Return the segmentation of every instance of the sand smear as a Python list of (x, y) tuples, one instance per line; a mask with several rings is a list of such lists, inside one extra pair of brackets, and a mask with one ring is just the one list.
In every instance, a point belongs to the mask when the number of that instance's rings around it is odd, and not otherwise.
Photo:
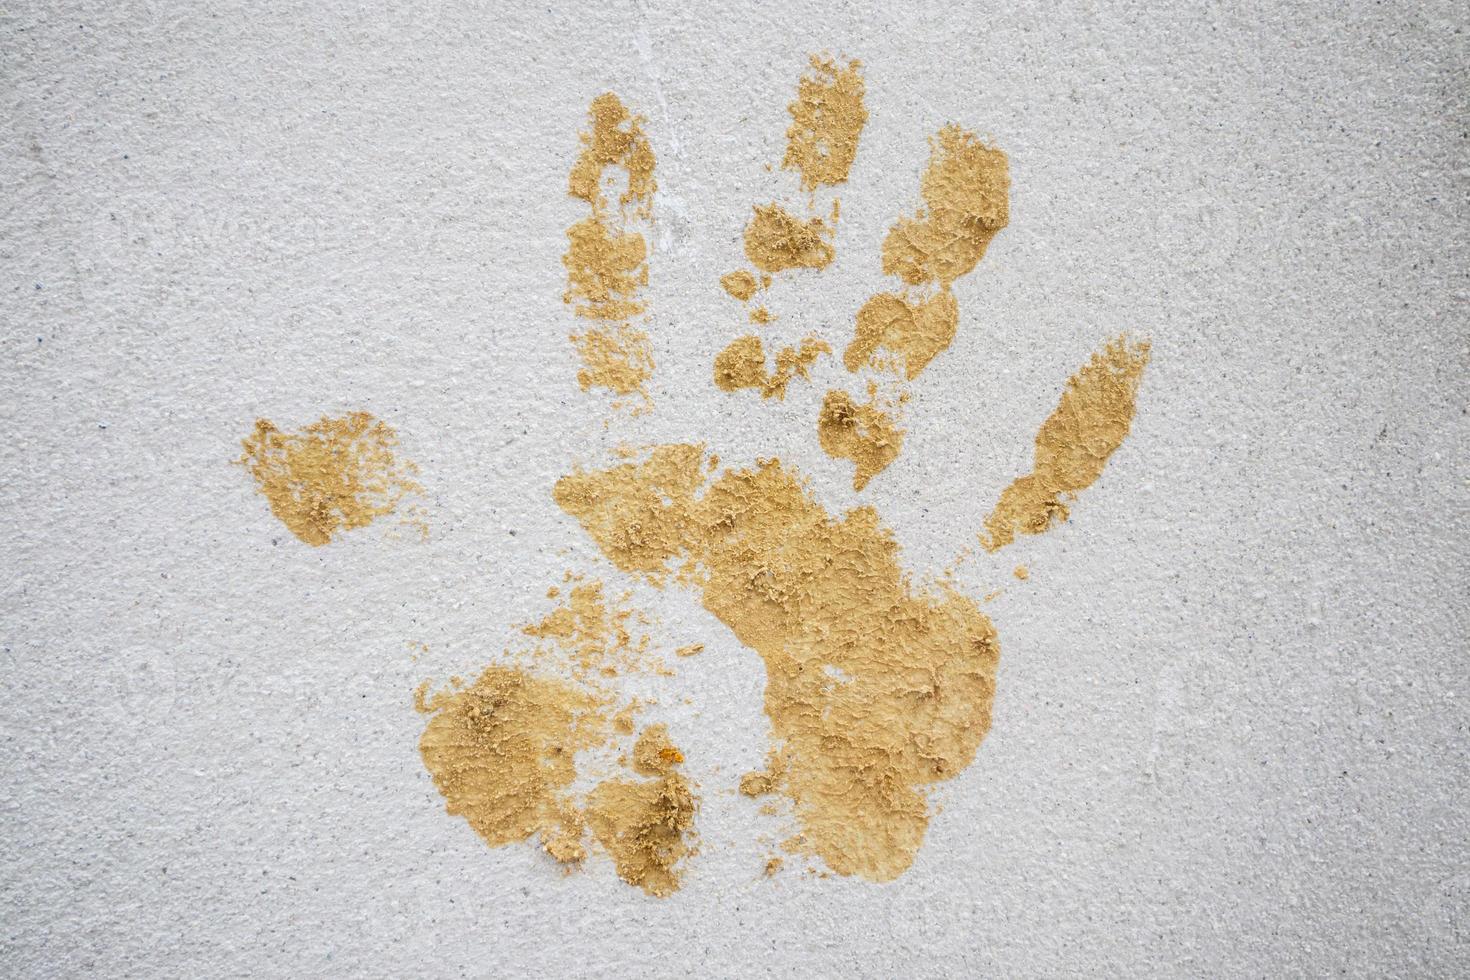
[[(791, 121), (786, 133), (786, 151), (780, 166), (796, 173), (807, 199), (800, 207), (776, 202), (755, 205), (743, 233), (744, 254), (754, 271), (741, 269), (723, 275), (719, 283), (729, 296), (748, 304), (771, 285), (775, 278), (795, 270), (821, 271), (836, 259), (834, 239), (841, 203), (833, 196), (828, 213), (819, 214), (814, 192), (839, 185), (847, 181), (868, 116), (864, 103), (865, 86), (859, 61), (841, 63), (829, 57), (813, 55), (798, 85), (797, 98), (787, 106)], [(798, 348), (786, 348), (777, 355), (777, 369), (767, 375), (756, 339), (741, 337), (718, 355), (715, 371), (717, 385), (726, 391), (755, 387), (768, 397), (783, 397), (791, 377), (807, 378), (810, 365), (822, 354), (832, 352), (827, 344), (808, 336)], [(748, 309), (749, 322), (765, 327), (779, 319), (766, 305)], [(732, 374), (733, 361), (744, 358), (745, 374)], [(789, 367), (783, 367), (782, 358), (790, 351)]]
[(394, 512), (407, 497), (422, 490), (414, 478), (418, 468), (396, 456), (397, 435), (391, 426), (365, 412), (354, 412), (338, 418), (325, 417), (296, 432), (285, 432), (266, 419), (257, 419), (253, 433), (242, 441), (243, 455), (236, 461), (248, 469), (273, 513), (299, 540), (314, 546), (325, 545), (341, 533), (370, 524), (378, 518)]
[(808, 379), (811, 366), (822, 354), (831, 352), (830, 345), (811, 336), (804, 338), (797, 347), (782, 347), (776, 354), (773, 369), (767, 371), (767, 358), (762, 341), (757, 336), (747, 335), (736, 339), (717, 355), (714, 365), (715, 385), (726, 392), (747, 388), (758, 390), (766, 398), (784, 399), (790, 381), (796, 377)]
[[(858, 309), (853, 339), (843, 353), (843, 363), (851, 373), (865, 370), (896, 376), (891, 397), (899, 397), (952, 342), (959, 325), (959, 306), (951, 290), (952, 282), (974, 270), (997, 233), (1008, 224), (1009, 172), (1006, 154), (958, 126), (950, 124), (932, 138), (930, 160), (920, 182), (923, 205), (911, 216), (900, 217), (888, 232), (882, 245), (883, 272), (900, 279), (902, 289), (876, 293)], [(860, 460), (858, 482), (864, 483), (898, 457), (900, 438), (888, 437), (885, 448), (893, 450), (883, 459), (867, 453), (868, 475), (862, 476), (864, 462)], [(846, 456), (840, 450), (846, 443), (825, 438), (823, 444), (833, 456)], [(825, 407), (818, 424), (824, 432), (829, 418)], [(902, 437), (896, 421), (890, 419), (892, 432)]]
[(692, 445), (658, 447), (646, 461), (565, 476), (555, 487), (555, 501), (580, 522), (615, 566), (663, 586), (672, 578), (698, 590), (704, 606), (763, 658), (766, 668), (765, 707), (776, 743), (767, 772), (742, 788), (789, 794), (802, 830), (795, 846), (818, 856), (836, 872), (887, 881), (909, 867), (930, 818), (924, 789), (968, 766), (988, 728), (998, 652), (994, 629), (973, 601), (942, 585), (917, 589), (898, 565), (897, 545), (870, 508), (862, 507), (834, 520), (807, 492), (792, 472), (775, 460), (710, 479), (703, 451)]
[[(562, 259), (567, 272), (567, 289), (563, 297), (578, 316), (596, 323), (571, 337), (583, 364), (577, 378), (582, 389), (603, 388), (617, 395), (638, 394), (647, 406), (645, 383), (654, 369), (651, 344), (646, 333), (631, 322), (647, 310), (640, 293), (648, 283), (647, 243), (639, 228), (651, 218), (655, 160), (651, 145), (642, 130), (642, 118), (631, 114), (615, 94), (606, 93), (594, 99), (589, 110), (589, 129), (581, 135), (582, 150), (569, 176), (569, 194), (590, 204), (592, 214), (567, 230), (568, 248)], [(609, 200), (609, 193), (617, 193), (615, 211)]]
[(1042, 425), (1036, 437), (1032, 472), (1015, 480), (1007, 488), (986, 520), (981, 540), (986, 549), (993, 552), (1013, 541), (1017, 533), (1037, 535), (1068, 516), (1068, 502), (1100, 476), (1108, 459), (1128, 435), (1135, 412), (1136, 396), (1151, 352), (1150, 343), (1121, 336), (1093, 355), (1089, 363), (1069, 380), (1055, 411)]
[(540, 642), (526, 650), (505, 653), (513, 662), (488, 666), (471, 685), (451, 681), (447, 689), (431, 694), (426, 683), (415, 696), (417, 709), (430, 716), (419, 743), (422, 759), (450, 814), (460, 816), (493, 848), (536, 838), (548, 855), (571, 868), (586, 860), (592, 840), (611, 856), (620, 878), (654, 896), (665, 897), (680, 886), (683, 860), (691, 853), (697, 797), (677, 767), (685, 760), (662, 725), (648, 725), (621, 766), (627, 774), (600, 779), (585, 796), (572, 792), (579, 776), (596, 778), (596, 772), (579, 772), (579, 753), (599, 751), (606, 755), (634, 731), (638, 702), (622, 702), (598, 681), (630, 671), (660, 671), (646, 634), (637, 635), (636, 625), (648, 622), (619, 602), (608, 602), (601, 583), (568, 576), (567, 583), (548, 592), (561, 605), (520, 632)]

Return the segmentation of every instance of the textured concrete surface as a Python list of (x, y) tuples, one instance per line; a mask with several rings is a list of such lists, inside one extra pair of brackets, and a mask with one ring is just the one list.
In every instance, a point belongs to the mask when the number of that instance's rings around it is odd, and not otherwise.
[[(562, 6), (187, 3), (55, 2), (0, 11), (0, 324), (6, 579), (0, 604), (0, 971), (9, 976), (592, 975), (1464, 975), (1470, 958), (1467, 676), (1466, 14), (1459, 3), (1318, 5), (653, 3)], [(935, 794), (940, 811), (912, 870), (889, 885), (760, 870), (778, 828), (729, 790), (765, 751), (760, 661), (684, 592), (636, 591), (671, 643), (705, 642), (659, 706), (703, 787), (702, 848), (677, 896), (657, 902), (618, 881), (605, 860), (565, 878), (528, 845), (491, 851), (443, 808), (415, 752), (414, 685), (487, 664), (567, 567), (623, 584), (548, 496), (554, 477), (620, 443), (702, 438), (731, 463), (773, 453), (804, 469), (826, 507), (877, 506), (918, 574), (943, 569), (1029, 455), (1033, 433), (1088, 352), (1124, 328), (1155, 343), (1133, 433), (1063, 528), (963, 566), (962, 586), (988, 592), (1003, 651), (994, 726), (972, 767)], [(905, 455), (860, 496), (817, 446), (811, 420), (839, 363), (777, 404), (723, 395), (710, 384), (710, 358), (745, 326), (715, 280), (737, 265), (748, 205), (793, 189), (778, 163), (789, 99), (808, 52), (826, 49), (864, 59), (871, 117), (843, 202), (837, 265), (771, 297), (787, 328), (846, 338), (856, 305), (881, 282), (877, 243), (898, 210), (913, 206), (927, 135), (953, 120), (994, 138), (1011, 156), (1012, 222), (958, 292), (961, 334), (915, 386)], [(655, 413), (632, 421), (577, 391), (559, 255), (579, 208), (563, 191), (588, 100), (608, 88), (648, 115), (661, 181), (651, 287)], [(365, 529), (318, 550), (290, 538), (232, 460), (257, 415), (291, 426), (356, 408), (391, 421), (429, 489), (428, 543)]]

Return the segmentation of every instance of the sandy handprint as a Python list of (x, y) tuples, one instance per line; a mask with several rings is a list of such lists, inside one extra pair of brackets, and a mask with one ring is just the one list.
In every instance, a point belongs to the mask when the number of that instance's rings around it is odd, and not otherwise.
[[(894, 535), (871, 505), (829, 514), (795, 466), (773, 455), (751, 466), (720, 469), (716, 432), (704, 442), (623, 451), (615, 465), (578, 466), (547, 489), (614, 568), (661, 589), (686, 589), (763, 662), (771, 744), (765, 768), (737, 779), (743, 796), (783, 795), (796, 825), (784, 848), (814, 858), (833, 872), (883, 882), (904, 873), (921, 846), (930, 818), (929, 788), (967, 768), (989, 729), (999, 655), (998, 633), (977, 602), (947, 578), (918, 582), (905, 570)], [(671, 654), (698, 653), (699, 643), (658, 645), (643, 628), (652, 624), (603, 589), (589, 570), (548, 591), (555, 608), (523, 631), (528, 641), (475, 679), (417, 699), (430, 718), (419, 742), (423, 760), (447, 805), (493, 846), (534, 838), (558, 862), (580, 864), (594, 841), (613, 856), (619, 875), (653, 895), (669, 895), (682, 881), (698, 812), (696, 788), (680, 771), (684, 756), (663, 726), (635, 722), (643, 705), (618, 691), (618, 678), (639, 671), (675, 678)], [(825, 453), (854, 462), (854, 492), (902, 460), (902, 423), (911, 386), (950, 345), (964, 318), (952, 284), (973, 271), (1009, 220), (1010, 163), (1001, 150), (956, 124), (934, 134), (912, 211), (896, 218), (880, 244), (887, 285), (855, 301), (840, 360), (854, 386), (827, 391), (809, 432)], [(748, 263), (709, 283), (745, 305), (745, 320), (762, 330), (781, 323), (792, 342), (771, 349), (757, 332), (733, 337), (710, 364), (710, 399), (782, 399), (834, 346), (811, 331), (797, 340), (789, 328), (800, 312), (773, 307), (766, 294), (781, 276), (819, 276), (836, 261), (837, 189), (850, 178), (868, 115), (865, 80), (859, 63), (815, 56), (797, 86), (782, 165), (793, 177), (793, 199), (754, 203), (741, 238)], [(656, 264), (643, 233), (657, 218), (656, 133), (615, 94), (593, 98), (566, 190), (590, 211), (567, 231), (565, 301), (578, 325), (570, 333), (589, 407), (605, 398), (631, 418), (656, 410), (645, 385), (657, 369), (645, 324), (645, 289)], [(991, 551), (1067, 518), (1069, 500), (1096, 480), (1130, 429), (1149, 344), (1120, 337), (1107, 342), (1071, 380), (1037, 436), (1033, 472), (1015, 479), (976, 532)]]

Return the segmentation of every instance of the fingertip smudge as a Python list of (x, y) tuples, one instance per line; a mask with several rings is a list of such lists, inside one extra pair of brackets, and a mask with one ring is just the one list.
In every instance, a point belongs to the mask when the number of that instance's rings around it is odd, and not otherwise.
[(1128, 435), (1135, 412), (1136, 396), (1152, 350), (1147, 340), (1132, 341), (1125, 334), (1111, 341), (1068, 381), (1057, 407), (1043, 424), (1036, 437), (1032, 472), (1010, 483), (985, 522), (986, 533), (981, 535), (981, 544), (992, 552), (1012, 542), (1017, 534), (1039, 534), (1068, 517), (1068, 502), (1100, 476), (1107, 461)]
[(582, 149), (569, 175), (568, 193), (592, 205), (600, 212), (606, 208), (603, 182), (609, 168), (621, 168), (627, 183), (618, 200), (621, 206), (632, 205), (637, 213), (646, 217), (650, 212), (652, 197), (657, 188), (654, 172), (655, 156), (642, 128), (643, 118), (631, 113), (615, 93), (607, 92), (594, 98), (588, 112), (590, 128), (581, 134)]
[[(844, 366), (854, 373), (866, 367), (899, 373), (906, 382), (913, 382), (939, 354), (950, 346), (958, 328), (959, 307), (950, 287), (955, 279), (973, 270), (993, 238), (1008, 222), (1009, 171), (1006, 155), (957, 125), (948, 125), (931, 139), (931, 156), (920, 183), (924, 205), (911, 217), (900, 217), (886, 235), (882, 249), (884, 273), (898, 276), (906, 286), (901, 292), (879, 292), (868, 299), (856, 314), (854, 338), (843, 353)], [(864, 445), (838, 424), (851, 418), (842, 402), (824, 404), (818, 431), (827, 434), (822, 446), (831, 454)], [(882, 467), (896, 458), (899, 448), (895, 440), (881, 439)]]
[(818, 434), (821, 447), (832, 458), (852, 460), (856, 466), (853, 481), (853, 489), (860, 492), (873, 477), (887, 467), (900, 453), (904, 436), (892, 417), (872, 403), (858, 404), (846, 390), (831, 390), (824, 399), (818, 421)]
[(800, 171), (803, 189), (810, 192), (823, 185), (832, 186), (845, 182), (857, 153), (860, 135), (869, 115), (864, 105), (865, 87), (860, 61), (852, 60), (843, 66), (827, 56), (811, 55), (809, 71), (799, 80), (798, 97), (787, 108), (793, 120), (787, 132), (787, 149), (781, 167)]
[(883, 272), (896, 275), (910, 285), (938, 282), (944, 288), (973, 269), (996, 234), (1008, 224), (1009, 173), (1007, 155), (957, 125), (950, 124), (931, 141), (931, 160), (921, 180), (921, 195), (926, 205), (912, 217), (901, 217), (890, 230), (883, 244)]
[(830, 240), (832, 232), (821, 217), (803, 219), (795, 217), (777, 203), (753, 206), (753, 214), (744, 232), (744, 248), (747, 259), (765, 273), (777, 273), (794, 268), (821, 269), (829, 265), (836, 255)]

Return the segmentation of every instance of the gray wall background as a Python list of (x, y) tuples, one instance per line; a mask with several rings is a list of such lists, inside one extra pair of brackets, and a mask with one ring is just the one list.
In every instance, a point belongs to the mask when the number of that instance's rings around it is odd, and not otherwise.
[[(0, 10), (0, 371), (5, 577), (0, 605), (0, 971), (10, 976), (491, 975), (1454, 975), (1470, 958), (1467, 780), (1467, 22), (1462, 4), (788, 3), (429, 4), (22, 3)], [(965, 589), (1006, 589), (990, 607), (1004, 650), (994, 726), (973, 766), (935, 793), (940, 811), (912, 870), (890, 885), (759, 871), (779, 826), (731, 791), (765, 751), (761, 663), (683, 592), (634, 591), (670, 645), (704, 641), (707, 652), (649, 690), (703, 789), (702, 848), (677, 896), (659, 903), (617, 881), (607, 860), (564, 878), (529, 846), (490, 850), (443, 808), (417, 758), (413, 686), (491, 661), (568, 567), (624, 585), (549, 498), (554, 477), (620, 443), (703, 438), (731, 464), (775, 453), (802, 468), (830, 510), (873, 502), (919, 575), (943, 569), (1007, 482), (1028, 466), (1033, 433), (1088, 352), (1125, 328), (1155, 341), (1134, 432), (1063, 528), (962, 568)], [(729, 398), (709, 384), (709, 359), (745, 326), (715, 279), (737, 265), (748, 205), (796, 189), (778, 170), (788, 102), (808, 52), (827, 49), (865, 61), (871, 119), (843, 203), (838, 265), (773, 292), (777, 338), (816, 330), (840, 344), (863, 297), (882, 286), (878, 242), (898, 210), (913, 207), (928, 134), (955, 120), (996, 139), (1012, 158), (1012, 221), (975, 274), (959, 283), (961, 335), (916, 385), (905, 455), (859, 498), (813, 437), (816, 404), (843, 372), (832, 360), (781, 404)], [(612, 420), (576, 387), (560, 262), (564, 229), (584, 212), (563, 190), (588, 100), (608, 88), (648, 115), (661, 182), (653, 259), (654, 415)], [(427, 544), (368, 528), (318, 551), (291, 539), (231, 460), (257, 415), (290, 427), (358, 408), (395, 424), (429, 491)]]

